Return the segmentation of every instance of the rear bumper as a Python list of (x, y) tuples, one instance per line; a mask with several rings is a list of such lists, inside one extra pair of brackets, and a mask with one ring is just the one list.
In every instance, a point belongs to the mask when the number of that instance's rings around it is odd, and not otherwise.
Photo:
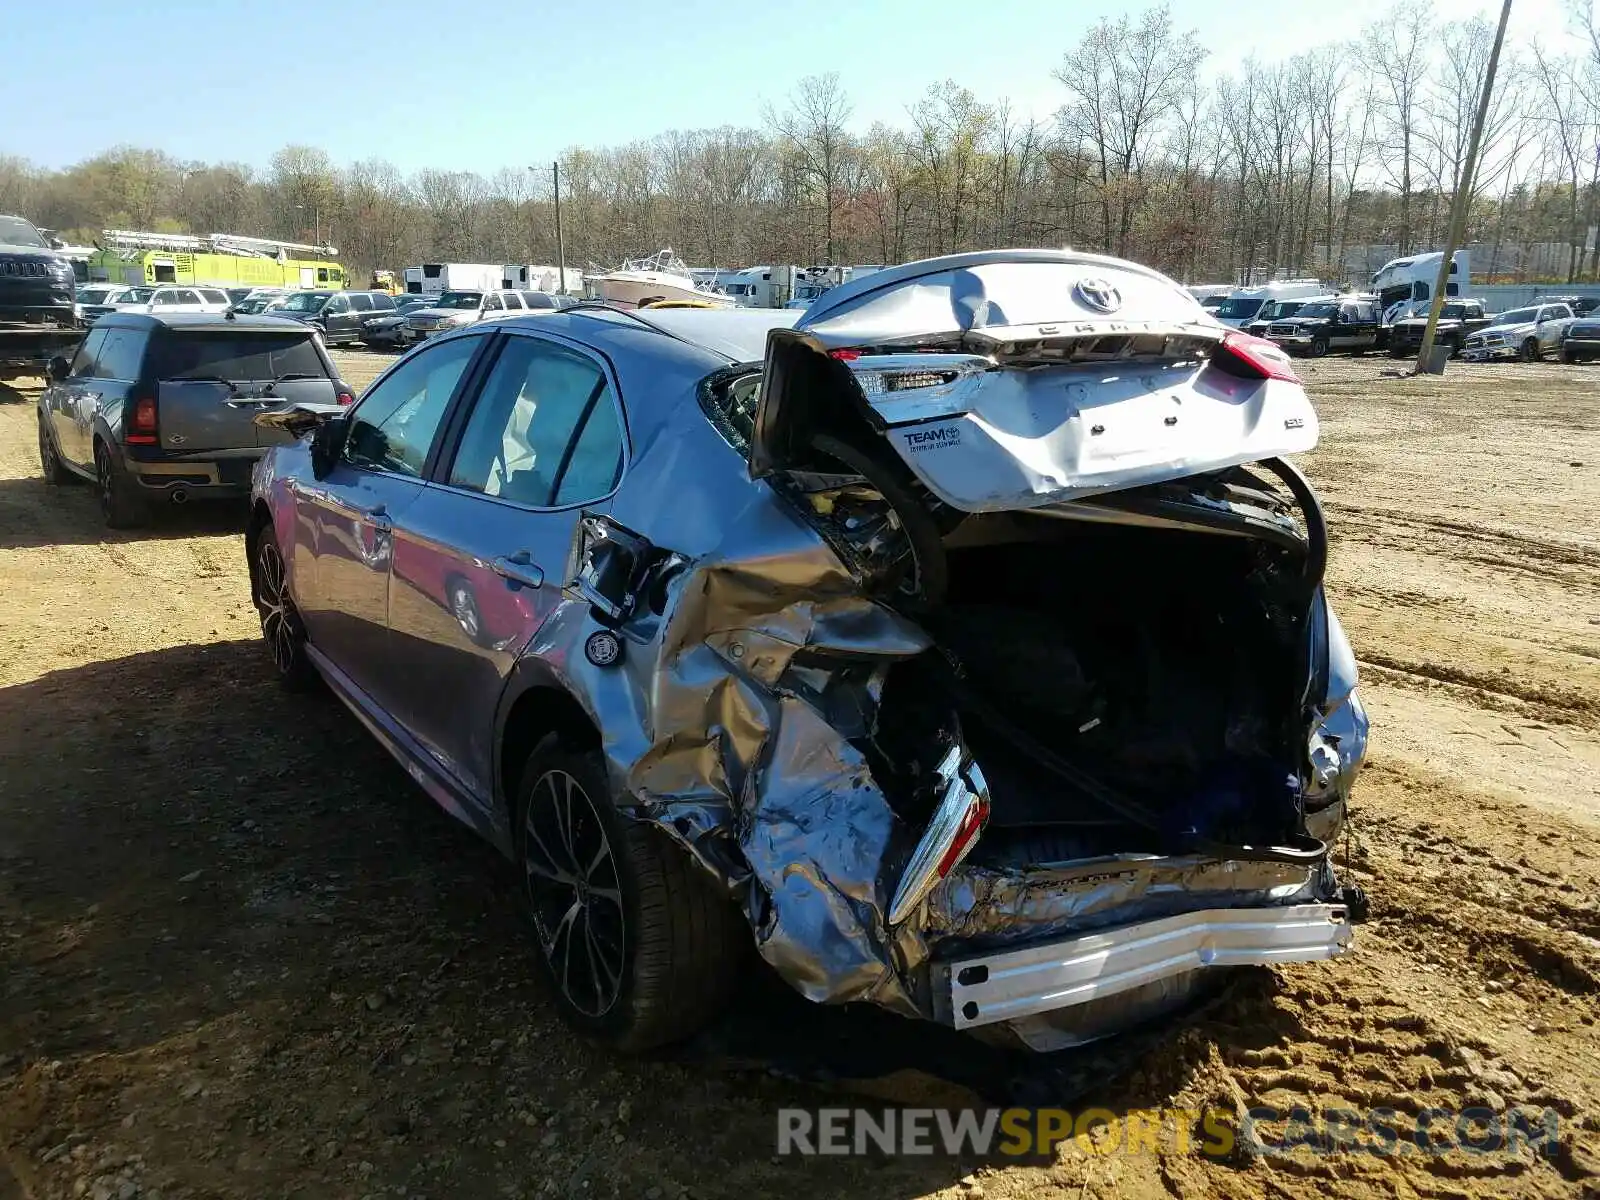
[(1354, 931), (1345, 905), (1320, 904), (1203, 910), (1081, 935), (1065, 940), (935, 964), (934, 993), (939, 1019), (959, 1030), (1021, 1020), (1184, 979), (1205, 968), (1295, 963), (1330, 959), (1350, 949)]
[(192, 498), (210, 497), (218, 499), (240, 498), (250, 494), (252, 468), (266, 452), (265, 448), (245, 448), (223, 452), (211, 457), (188, 459), (144, 459), (125, 452), (124, 461), (128, 475), (147, 491), (168, 495), (180, 490)]

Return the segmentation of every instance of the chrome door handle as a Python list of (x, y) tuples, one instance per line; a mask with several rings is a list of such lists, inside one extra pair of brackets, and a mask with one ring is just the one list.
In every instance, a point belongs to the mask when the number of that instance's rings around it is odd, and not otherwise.
[(392, 529), (392, 523), (388, 517), (386, 504), (380, 503), (368, 508), (356, 507), (355, 512), (362, 521), (372, 525), (380, 531), (388, 531)]
[(532, 588), (541, 588), (544, 581), (544, 571), (536, 564), (532, 563), (530, 553), (526, 550), (520, 550), (509, 556), (496, 557), (490, 564), (491, 568), (497, 575), (510, 582)]

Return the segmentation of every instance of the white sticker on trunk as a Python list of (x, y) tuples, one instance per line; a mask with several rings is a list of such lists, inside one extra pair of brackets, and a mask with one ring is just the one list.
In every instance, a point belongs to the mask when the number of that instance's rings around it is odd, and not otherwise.
[(902, 431), (900, 435), (903, 439), (908, 452), (914, 454), (961, 445), (961, 427), (959, 422), (949, 422), (937, 425), (921, 427)]

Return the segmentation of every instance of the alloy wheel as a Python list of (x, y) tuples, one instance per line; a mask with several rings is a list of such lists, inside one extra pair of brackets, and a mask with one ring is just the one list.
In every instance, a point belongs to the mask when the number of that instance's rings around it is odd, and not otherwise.
[(465, 585), (458, 583), (452, 587), (450, 594), (451, 612), (468, 637), (475, 640), (479, 637), (481, 630), (481, 620), (475, 600)]
[(533, 918), (541, 946), (558, 987), (575, 1009), (589, 1017), (602, 1017), (618, 1002), (624, 982), (626, 922), (617, 861), (594, 802), (575, 778), (562, 770), (548, 770), (532, 788), (524, 829), (524, 864)]
[(264, 535), (258, 551), (259, 583), (259, 597), (262, 630), (275, 664), (283, 674), (288, 675), (294, 670), (298, 645), (298, 631), (292, 601), (289, 595), (284, 561), (276, 543)]

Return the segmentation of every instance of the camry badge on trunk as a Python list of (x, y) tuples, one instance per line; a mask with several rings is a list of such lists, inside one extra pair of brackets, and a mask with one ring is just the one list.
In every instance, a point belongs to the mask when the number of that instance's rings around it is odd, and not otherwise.
[(1121, 305), (1122, 300), (1119, 290), (1108, 281), (1102, 278), (1091, 278), (1078, 281), (1075, 288), (1079, 300), (1088, 307), (1104, 313), (1115, 312)]

